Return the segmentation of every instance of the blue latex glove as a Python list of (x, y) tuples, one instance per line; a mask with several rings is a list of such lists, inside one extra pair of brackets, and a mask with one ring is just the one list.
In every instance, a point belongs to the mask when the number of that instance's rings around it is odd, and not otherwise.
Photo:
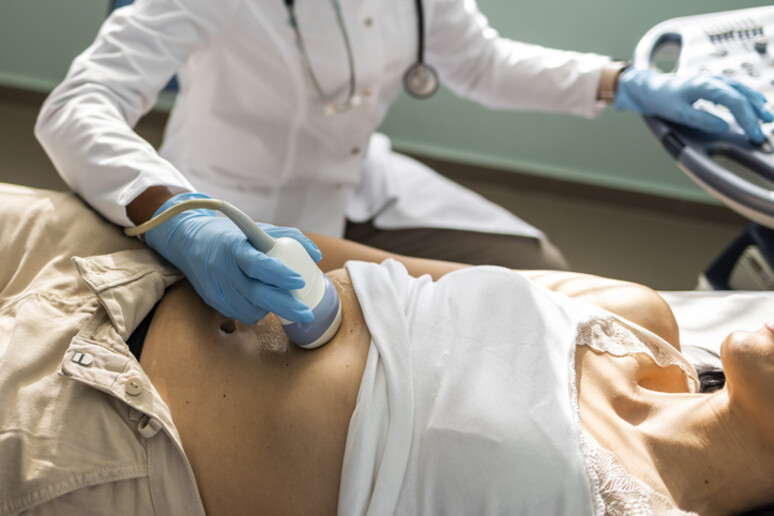
[[(197, 209), (181, 213), (144, 234), (147, 244), (182, 271), (206, 303), (224, 315), (252, 325), (270, 312), (295, 322), (310, 322), (314, 317), (307, 305), (292, 296), (288, 290), (303, 288), (305, 281), (300, 275), (279, 261), (256, 250), (249, 242), (241, 230), (228, 218), (219, 216), (213, 210)], [(322, 257), (319, 249), (297, 229), (261, 224), (262, 229), (275, 238), (290, 237), (299, 241), (316, 262)], [(171, 198), (157, 210), (156, 214), (184, 200), (210, 197), (199, 193), (184, 193)]]
[(766, 139), (760, 127), (760, 122), (774, 122), (774, 116), (764, 107), (766, 100), (762, 94), (736, 81), (717, 76), (705, 75), (698, 75), (686, 77), (662, 73), (652, 70), (639, 70), (630, 68), (624, 71), (619, 79), (615, 102), (615, 109), (634, 111), (646, 115), (659, 117), (709, 132), (723, 132), (728, 130), (728, 123), (721, 118), (705, 111), (692, 107), (697, 100), (703, 99), (728, 108), (738, 124), (753, 142), (761, 143)]

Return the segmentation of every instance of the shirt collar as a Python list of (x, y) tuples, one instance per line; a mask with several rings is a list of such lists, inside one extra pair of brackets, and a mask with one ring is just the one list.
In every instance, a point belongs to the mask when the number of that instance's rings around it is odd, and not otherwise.
[(138, 250), (126, 250), (104, 255), (83, 258), (74, 256), (73, 260), (81, 277), (103, 305), (116, 331), (125, 341), (156, 303), (161, 299), (166, 288), (183, 277), (181, 272), (150, 249)]

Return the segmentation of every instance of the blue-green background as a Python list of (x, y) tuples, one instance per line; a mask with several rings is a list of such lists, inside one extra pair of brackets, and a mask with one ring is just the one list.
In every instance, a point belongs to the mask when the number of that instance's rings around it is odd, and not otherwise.
[[(495, 112), (459, 99), (443, 90), (429, 101), (400, 98), (381, 129), (392, 137), (397, 148), (426, 156), (519, 172), (689, 200), (711, 202), (709, 197), (682, 174), (649, 134), (638, 116), (630, 113), (616, 113), (610, 107), (595, 121), (567, 116)], [(564, 49), (596, 52), (622, 58), (628, 58), (640, 37), (652, 26), (668, 18), (702, 13), (768, 5), (766, 1), (674, 0), (544, 0), (527, 2), (515, 0), (479, 0), (480, 7), (501, 34), (516, 39)], [(71, 60), (91, 42), (108, 10), (108, 0), (1, 0), (0, 5), (0, 84), (45, 92), (55, 86), (64, 76)]]

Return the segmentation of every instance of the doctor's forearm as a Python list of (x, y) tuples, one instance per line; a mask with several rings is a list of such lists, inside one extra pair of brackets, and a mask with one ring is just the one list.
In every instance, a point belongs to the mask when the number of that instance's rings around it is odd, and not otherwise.
[[(43, 104), (35, 126), (35, 134), (54, 165), (67, 184), (107, 219), (121, 226), (129, 226), (132, 222), (127, 213), (127, 204), (137, 197), (150, 185), (165, 185), (179, 192), (195, 189), (174, 165), (160, 156), (151, 144), (134, 132), (111, 95), (96, 86), (87, 91), (85, 85), (67, 83), (55, 90)], [(77, 96), (72, 90), (79, 90)]]
[(175, 195), (167, 186), (153, 186), (148, 188), (127, 205), (126, 209), (127, 215), (134, 224), (139, 225), (149, 220), (162, 204)]

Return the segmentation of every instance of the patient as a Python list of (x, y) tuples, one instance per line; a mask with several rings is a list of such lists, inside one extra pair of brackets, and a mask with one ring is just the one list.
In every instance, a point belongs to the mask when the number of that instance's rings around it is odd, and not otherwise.
[[(774, 500), (774, 410), (768, 402), (774, 395), (774, 329), (731, 334), (722, 345), (727, 387), (710, 394), (699, 394), (695, 370), (680, 356), (676, 325), (666, 304), (651, 290), (637, 285), (577, 274), (544, 272), (524, 273), (403, 258), (378, 264), (359, 260), (338, 268), (349, 257), (380, 261), (387, 256), (375, 250), (324, 237), (316, 238), (343, 303), (342, 327), (330, 343), (313, 352), (290, 345), (273, 315), (251, 327), (224, 317), (205, 305), (176, 270), (93, 214), (71, 196), (2, 185), (0, 192), (2, 266), (0, 275), (0, 439), (0, 515), (21, 512), (164, 514), (239, 514), (638, 514), (663, 513), (736, 514)], [(144, 319), (149, 321), (138, 364), (125, 343)]]

